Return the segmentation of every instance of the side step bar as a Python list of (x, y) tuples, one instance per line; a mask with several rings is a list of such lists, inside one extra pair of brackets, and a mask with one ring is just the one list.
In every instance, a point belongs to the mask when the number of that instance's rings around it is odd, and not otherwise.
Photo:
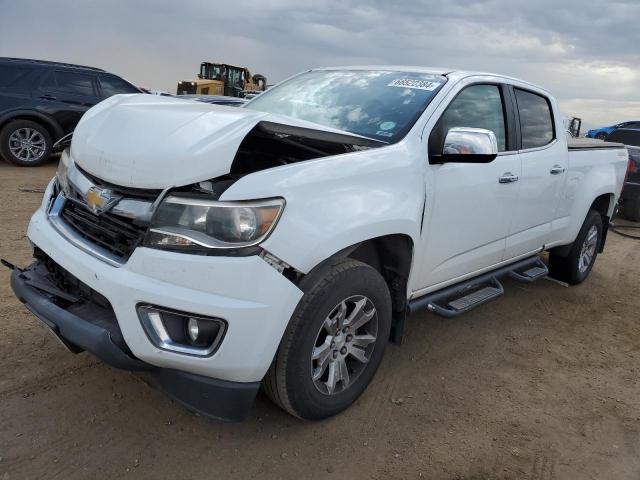
[(457, 317), (469, 311), (502, 295), (505, 291), (498, 279), (506, 276), (523, 283), (530, 283), (543, 277), (549, 273), (548, 269), (539, 256), (531, 257), (484, 274), (474, 278), (409, 301), (409, 312), (414, 313), (421, 310), (426, 310), (448, 318)]

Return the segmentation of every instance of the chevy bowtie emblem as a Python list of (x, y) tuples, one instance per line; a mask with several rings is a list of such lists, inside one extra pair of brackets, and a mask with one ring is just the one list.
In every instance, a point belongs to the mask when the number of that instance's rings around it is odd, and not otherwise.
[(109, 190), (93, 186), (88, 191), (85, 197), (88, 207), (96, 214), (100, 214), (105, 212), (112, 208), (122, 197)]

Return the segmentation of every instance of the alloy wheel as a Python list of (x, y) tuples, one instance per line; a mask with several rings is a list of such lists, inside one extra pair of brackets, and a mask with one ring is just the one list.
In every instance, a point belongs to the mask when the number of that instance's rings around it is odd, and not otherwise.
[(594, 224), (588, 231), (582, 246), (578, 261), (578, 269), (580, 273), (586, 272), (592, 262), (596, 252), (598, 236), (598, 229)]
[(370, 299), (361, 295), (355, 295), (348, 298), (337, 304), (325, 319), (318, 332), (311, 356), (311, 374), (315, 387), (322, 393), (330, 395), (342, 392), (355, 382), (365, 369), (370, 359), (375, 346), (378, 332), (378, 320), (376, 308)]
[(42, 158), (46, 150), (46, 141), (43, 135), (37, 129), (26, 127), (15, 129), (9, 137), (9, 150), (16, 158), (24, 162), (35, 162)]

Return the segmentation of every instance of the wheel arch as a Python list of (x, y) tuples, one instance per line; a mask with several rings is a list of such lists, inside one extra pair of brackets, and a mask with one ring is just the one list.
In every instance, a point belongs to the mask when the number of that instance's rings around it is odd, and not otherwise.
[(408, 289), (408, 281), (411, 270), (414, 253), (414, 242), (410, 235), (402, 233), (393, 233), (370, 238), (340, 250), (311, 269), (309, 273), (314, 272), (340, 259), (349, 258), (360, 261), (370, 266), (379, 272), (388, 286), (392, 302), (392, 320), (391, 341), (397, 344), (401, 342), (407, 310)]
[(612, 217), (616, 205), (614, 193), (604, 193), (595, 198), (590, 207), (589, 210), (593, 210), (597, 211), (604, 217)]
[[(578, 230), (575, 235), (578, 235), (580, 229), (584, 221), (591, 210), (598, 212), (602, 218), (602, 234), (598, 248), (599, 253), (603, 252), (607, 237), (610, 219), (612, 218), (616, 205), (616, 197), (613, 192), (599, 194), (591, 203), (584, 214), (578, 228)], [(573, 243), (550, 249), (553, 254), (563, 257), (567, 256), (571, 250)]]
[(600, 195), (594, 200), (589, 209), (589, 211), (593, 210), (598, 212), (602, 218), (602, 233), (599, 245), (598, 246), (598, 253), (603, 253), (608, 233), (610, 221), (614, 214), (616, 206), (616, 198), (614, 193), (606, 193)]
[(28, 120), (33, 121), (43, 126), (48, 132), (51, 137), (53, 143), (64, 135), (64, 131), (60, 125), (52, 118), (45, 114), (31, 110), (16, 110), (3, 114), (5, 115), (0, 116), (0, 131), (12, 121), (19, 120)]

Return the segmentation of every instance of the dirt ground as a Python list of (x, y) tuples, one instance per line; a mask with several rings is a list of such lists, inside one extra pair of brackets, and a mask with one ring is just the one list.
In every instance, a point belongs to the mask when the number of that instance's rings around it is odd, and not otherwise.
[[(335, 418), (319, 423), (302, 422), (283, 413), (260, 394), (249, 419), (242, 423), (219, 423), (193, 414), (131, 374), (111, 369), (88, 354), (70, 355), (11, 294), (8, 269), (0, 270), (0, 480), (15, 479), (166, 478), (397, 479), (640, 479), (640, 242), (610, 234), (608, 246), (585, 285), (569, 288), (544, 279), (529, 286), (507, 282), (505, 296), (455, 321), (423, 313), (409, 319), (403, 346), (390, 345), (374, 382), (352, 408)], [(23, 266), (30, 262), (30, 251), (25, 234), (28, 218), (41, 201), (41, 194), (21, 190), (42, 188), (55, 171), (55, 163), (32, 169), (19, 169), (0, 161), (0, 256)]]

